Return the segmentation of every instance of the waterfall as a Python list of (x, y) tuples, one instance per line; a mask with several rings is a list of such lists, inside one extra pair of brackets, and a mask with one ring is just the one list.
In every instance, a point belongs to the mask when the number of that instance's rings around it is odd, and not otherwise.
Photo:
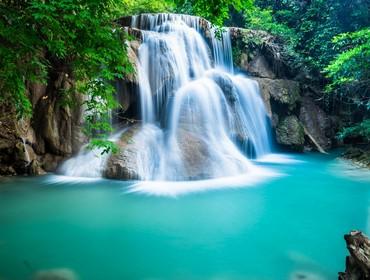
[[(142, 42), (138, 50), (138, 59), (136, 66), (139, 83), (138, 99), (140, 100), (140, 111), (142, 123), (138, 132), (134, 134), (131, 143), (135, 143), (135, 149), (124, 155), (123, 159), (129, 155), (136, 164), (136, 171), (140, 180), (161, 182), (166, 181), (211, 180), (222, 177), (235, 178), (247, 175), (250, 182), (254, 182), (265, 174), (251, 162), (250, 158), (260, 158), (271, 153), (269, 121), (257, 82), (243, 75), (234, 73), (230, 34), (228, 29), (217, 30), (206, 21), (198, 17), (172, 14), (144, 14), (132, 17), (131, 25), (142, 31)], [(63, 174), (71, 176), (96, 177), (102, 176), (109, 155), (98, 156), (99, 151), (87, 151), (83, 149), (78, 156), (65, 162), (60, 169)], [(159, 188), (168, 193), (168, 188), (163, 183)], [(112, 138), (117, 140), (121, 133)], [(188, 187), (180, 186), (184, 190)]]
[[(234, 75), (230, 35), (228, 30), (219, 30), (220, 34), (216, 37), (216, 30), (209, 25), (204, 27), (200, 18), (186, 15), (164, 14), (143, 14), (132, 18), (131, 26), (143, 30), (143, 41), (139, 49), (138, 73), (140, 85), (141, 115), (143, 125), (138, 137), (142, 143), (142, 148), (138, 155), (138, 173), (142, 180), (177, 180), (200, 179), (239, 175), (249, 171), (252, 165), (247, 157), (260, 157), (271, 152), (268, 119), (264, 105), (260, 96), (257, 82), (242, 75)], [(204, 28), (210, 30), (210, 49), (202, 35)]]

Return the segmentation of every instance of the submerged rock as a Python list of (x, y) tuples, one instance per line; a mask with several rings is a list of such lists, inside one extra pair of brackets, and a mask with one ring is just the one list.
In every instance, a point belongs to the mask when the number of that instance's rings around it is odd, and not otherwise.
[(304, 128), (295, 115), (294, 115), (283, 118), (279, 123), (276, 130), (276, 134), (277, 142), (285, 147), (289, 147), (295, 150), (302, 151), (305, 142), (304, 135)]
[(362, 232), (358, 231), (352, 231), (344, 236), (350, 256), (346, 256), (346, 268), (345, 272), (340, 272), (338, 278), (340, 280), (366, 280), (370, 279), (370, 240)]
[(75, 272), (69, 269), (65, 268), (57, 268), (59, 269), (42, 270), (36, 273), (32, 279), (35, 280), (78, 280), (78, 278)]

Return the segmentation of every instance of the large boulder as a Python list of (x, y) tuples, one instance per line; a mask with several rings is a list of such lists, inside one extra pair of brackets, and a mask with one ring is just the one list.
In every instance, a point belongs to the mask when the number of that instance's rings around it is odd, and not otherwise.
[(255, 55), (251, 61), (248, 61), (245, 54), (241, 56), (240, 67), (244, 70), (248, 72), (254, 76), (265, 78), (275, 79), (276, 75), (271, 68), (265, 56), (260, 53), (260, 52)]
[(295, 115), (291, 115), (293, 116), (288, 116), (282, 119), (278, 124), (276, 131), (276, 137), (278, 144), (279, 144), (287, 148), (290, 148), (298, 151), (302, 151), (304, 146), (305, 141), (304, 134), (304, 128)]

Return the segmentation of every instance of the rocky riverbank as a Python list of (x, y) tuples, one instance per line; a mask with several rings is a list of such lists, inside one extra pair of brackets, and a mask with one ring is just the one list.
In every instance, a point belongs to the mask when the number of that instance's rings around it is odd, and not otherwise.
[(370, 168), (370, 147), (366, 146), (362, 146), (358, 147), (354, 146), (352, 146), (347, 149), (346, 150), (341, 156), (345, 159), (351, 160), (354, 164), (360, 166), (358, 167), (366, 168)]

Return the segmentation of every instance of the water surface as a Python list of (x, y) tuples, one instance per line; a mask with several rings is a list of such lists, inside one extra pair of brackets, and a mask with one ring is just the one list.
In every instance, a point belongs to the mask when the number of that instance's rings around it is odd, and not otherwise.
[(62, 268), (70, 269), (81, 279), (272, 279), (336, 279), (338, 271), (344, 270), (346, 250), (343, 235), (351, 229), (360, 229), (369, 235), (370, 193), (370, 175), (330, 156), (312, 154), (295, 156), (300, 161), (283, 164), (271, 163), (258, 163), (285, 176), (271, 178), (252, 187), (222, 189), (191, 193), (175, 197), (165, 197), (126, 192), (133, 183), (107, 180), (77, 180), (51, 175), (34, 178), (20, 177), (0, 179), (0, 279), (29, 279), (39, 270)]

